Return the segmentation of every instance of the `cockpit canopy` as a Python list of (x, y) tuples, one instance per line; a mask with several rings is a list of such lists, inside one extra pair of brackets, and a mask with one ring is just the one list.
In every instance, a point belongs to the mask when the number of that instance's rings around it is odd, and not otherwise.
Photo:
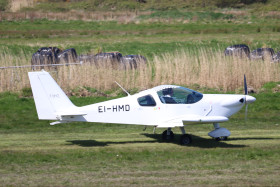
[(158, 95), (162, 103), (169, 104), (191, 104), (195, 103), (199, 101), (203, 98), (203, 94), (200, 93), (190, 89), (182, 87), (167, 87), (169, 88), (164, 88), (158, 91), (157, 92)]

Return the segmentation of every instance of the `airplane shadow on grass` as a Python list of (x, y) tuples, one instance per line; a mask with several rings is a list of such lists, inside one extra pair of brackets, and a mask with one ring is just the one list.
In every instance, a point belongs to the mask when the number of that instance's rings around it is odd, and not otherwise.
[(227, 141), (233, 141), (244, 140), (242, 141), (251, 140), (269, 140), (280, 139), (278, 138), (270, 138), (256, 137), (246, 137), (242, 138), (231, 138)]
[[(181, 145), (179, 140), (180, 140), (181, 135), (177, 134), (174, 135), (174, 140), (170, 141), (163, 141), (162, 139), (162, 135), (160, 134), (150, 134), (144, 133), (140, 135), (142, 135), (155, 140), (132, 141), (124, 141), (120, 142), (108, 141), (85, 140), (68, 140), (67, 142), (72, 144), (66, 144), (69, 145), (78, 145), (82, 147), (103, 147), (114, 144), (123, 144), (152, 143), (168, 143), (172, 144)], [(191, 134), (193, 142), (189, 145), (185, 147), (190, 147), (211, 148), (239, 148), (246, 147), (246, 145), (234, 144), (230, 144), (231, 139), (224, 141), (217, 141), (213, 139), (205, 138), (193, 135), (192, 136)], [(241, 140), (239, 139), (232, 139), (233, 140)]]
[[(205, 138), (191, 134), (192, 139), (192, 143), (188, 145), (188, 147), (192, 147), (209, 148), (239, 148), (246, 147), (246, 145), (240, 145), (236, 144), (234, 145), (226, 143), (230, 141), (217, 141), (213, 139)], [(150, 138), (152, 138), (156, 140), (158, 142), (167, 142), (179, 145), (181, 145), (180, 142), (181, 134), (175, 134), (174, 136), (174, 140), (170, 141), (163, 141), (162, 139), (162, 135), (160, 134), (142, 134)]]
[(113, 144), (121, 144), (138, 143), (155, 143), (155, 141), (125, 141), (121, 142), (105, 141), (88, 140), (68, 140), (67, 142), (72, 144), (67, 144), (70, 145), (78, 145), (82, 147), (103, 147)]

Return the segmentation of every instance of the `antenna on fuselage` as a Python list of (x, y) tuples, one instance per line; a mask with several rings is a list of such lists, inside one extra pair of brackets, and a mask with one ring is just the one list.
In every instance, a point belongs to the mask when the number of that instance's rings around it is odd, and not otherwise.
[(116, 85), (117, 84), (129, 97), (130, 95), (119, 83), (115, 81)]

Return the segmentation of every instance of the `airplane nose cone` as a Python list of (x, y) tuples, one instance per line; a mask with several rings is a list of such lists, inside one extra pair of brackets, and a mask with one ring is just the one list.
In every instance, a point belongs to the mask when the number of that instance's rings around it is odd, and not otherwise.
[(256, 102), (256, 98), (248, 95), (246, 95), (246, 103), (248, 103), (249, 104), (254, 102), (255, 100)]

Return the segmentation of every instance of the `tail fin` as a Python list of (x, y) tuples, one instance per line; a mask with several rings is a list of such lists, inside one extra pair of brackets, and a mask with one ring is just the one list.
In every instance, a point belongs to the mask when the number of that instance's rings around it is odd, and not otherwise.
[(77, 108), (76, 107), (70, 100), (67, 96), (55, 81), (48, 72), (42, 71), (40, 72), (28, 72), (28, 74), (36, 107), (37, 112), (39, 120), (40, 119), (55, 120), (59, 114), (67, 110), (68, 111), (72, 109)]

